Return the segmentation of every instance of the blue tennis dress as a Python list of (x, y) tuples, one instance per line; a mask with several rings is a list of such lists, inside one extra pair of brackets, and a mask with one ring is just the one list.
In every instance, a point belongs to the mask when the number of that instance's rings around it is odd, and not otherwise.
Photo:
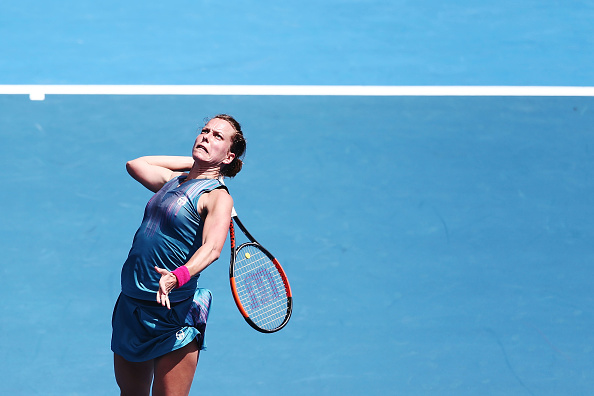
[(197, 282), (199, 275), (192, 278), (187, 284), (170, 292), (171, 310), (155, 302), (161, 276), (154, 270), (155, 266), (172, 271), (186, 263), (201, 245), (202, 241), (203, 221), (198, 212), (198, 200), (202, 194), (224, 186), (216, 179), (202, 179), (190, 180), (180, 185), (186, 176), (179, 176), (166, 183), (151, 199), (146, 206), (142, 223), (135, 235), (131, 249), (122, 269), (121, 276), (122, 291), (115, 305), (112, 320), (111, 350), (129, 361), (138, 362), (149, 360), (185, 346), (196, 339), (201, 349), (205, 349), (204, 336), (212, 298), (211, 292), (207, 289), (197, 288)]

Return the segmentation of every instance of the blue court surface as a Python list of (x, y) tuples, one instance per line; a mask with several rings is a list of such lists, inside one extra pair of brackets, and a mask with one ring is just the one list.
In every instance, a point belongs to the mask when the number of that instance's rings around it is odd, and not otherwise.
[[(201, 354), (191, 395), (589, 395), (594, 387), (594, 297), (592, 290), (594, 251), (594, 97), (459, 97), (115, 95), (48, 95), (44, 101), (31, 101), (27, 95), (0, 95), (1, 236), (4, 305), (0, 306), (0, 393), (15, 395), (117, 395), (110, 348), (111, 314), (120, 289), (120, 270), (151, 194), (126, 174), (124, 162), (145, 154), (189, 155), (196, 132), (207, 117), (223, 112), (233, 114), (242, 124), (249, 142), (243, 171), (227, 183), (244, 224), (284, 265), (294, 294), (294, 314), (287, 328), (272, 335), (256, 333), (243, 320), (232, 300), (228, 282), (229, 246), (198, 282), (213, 291), (214, 299), (207, 330), (208, 350)], [(260, 2), (257, 6), (236, 2), (117, 3), (31, 1), (2, 6), (0, 26), (0, 84), (184, 84), (543, 85), (594, 86), (592, 7), (588, 2), (496, 2), (477, 5), (465, 0), (448, 5), (431, 1)]]

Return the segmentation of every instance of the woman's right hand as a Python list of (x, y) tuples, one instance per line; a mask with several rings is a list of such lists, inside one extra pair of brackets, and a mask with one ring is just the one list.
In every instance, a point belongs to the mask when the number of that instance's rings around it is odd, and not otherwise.
[(161, 278), (159, 282), (159, 289), (157, 293), (157, 302), (169, 309), (171, 308), (170, 306), (169, 293), (177, 286), (178, 282), (177, 277), (171, 272), (161, 268), (154, 266), (155, 270), (160, 274), (161, 274)]

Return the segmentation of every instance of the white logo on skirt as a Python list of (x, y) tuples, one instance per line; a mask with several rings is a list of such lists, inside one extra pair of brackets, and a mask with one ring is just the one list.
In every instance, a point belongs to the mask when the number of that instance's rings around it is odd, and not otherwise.
[(183, 330), (179, 330), (176, 334), (176, 336), (177, 340), (181, 340), (184, 339), (185, 335), (184, 331)]

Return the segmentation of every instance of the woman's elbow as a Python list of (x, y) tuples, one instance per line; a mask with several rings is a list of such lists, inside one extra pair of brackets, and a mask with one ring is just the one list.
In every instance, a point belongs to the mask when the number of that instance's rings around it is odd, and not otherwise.
[(138, 168), (139, 164), (139, 159), (135, 159), (126, 162), (126, 169), (129, 175), (133, 176), (134, 177), (137, 173)]
[(211, 258), (211, 262), (215, 262), (216, 261), (220, 258), (221, 250), (222, 249), (218, 249), (214, 248), (216, 249), (212, 249), (210, 254)]

